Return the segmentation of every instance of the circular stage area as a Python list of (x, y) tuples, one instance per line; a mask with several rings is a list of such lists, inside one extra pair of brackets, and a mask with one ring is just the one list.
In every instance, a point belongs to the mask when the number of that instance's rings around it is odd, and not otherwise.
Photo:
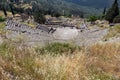
[(64, 27), (66, 28), (57, 28), (55, 32), (54, 31), (53, 36), (55, 39), (68, 40), (75, 39), (78, 35), (78, 30), (75, 28), (72, 29), (68, 27)]

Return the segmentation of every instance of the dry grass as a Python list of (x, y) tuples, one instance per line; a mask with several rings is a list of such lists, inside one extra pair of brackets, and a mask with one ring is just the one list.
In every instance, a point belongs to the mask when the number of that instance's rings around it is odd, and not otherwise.
[[(97, 44), (88, 48), (89, 49), (75, 50), (70, 54), (66, 55), (62, 54), (54, 56), (53, 56), (50, 54), (44, 54), (38, 51), (36, 52), (37, 51), (33, 48), (30, 48), (23, 46), (18, 45), (11, 42), (7, 42), (12, 44), (4, 44), (0, 45), (0, 78), (4, 80), (11, 80), (9, 79), (16, 80), (14, 79), (19, 80), (119, 80), (120, 78), (120, 64), (119, 66), (120, 58), (120, 44), (107, 44), (103, 45)], [(65, 53), (70, 52), (66, 50), (62, 53)], [(54, 54), (54, 49), (53, 52)]]
[(24, 24), (32, 28), (36, 28), (37, 25), (35, 23), (31, 23), (23, 22), (21, 23)]
[[(9, 17), (13, 16), (12, 13), (7, 11), (7, 16)], [(4, 11), (0, 11), (0, 16), (5, 17), (4, 13), (2, 12)]]
[(7, 32), (4, 30), (5, 26), (5, 22), (0, 22), (0, 34), (5, 34)]
[(27, 24), (29, 23), (25, 23), (26, 25), (32, 28), (36, 28), (36, 25), (32, 23)]
[(115, 26), (110, 28), (108, 34), (103, 38), (106, 40), (110, 39), (108, 38), (116, 37), (120, 37), (120, 25), (115, 25)]
[[(120, 80), (120, 64), (119, 66), (120, 58), (120, 44), (112, 44), (108, 43), (110, 44), (103, 44), (105, 45), (101, 44), (102, 45), (98, 44), (94, 45), (95, 46), (90, 47), (89, 52), (90, 54), (88, 60), (89, 58), (89, 62), (91, 65), (92, 70), (93, 68), (93, 72), (97, 73), (101, 75), (102, 75), (102, 76), (99, 76), (100, 77), (103, 77), (101, 80), (116, 80), (118, 79), (113, 79), (115, 78), (119, 78)], [(104, 77), (103, 76), (104, 73), (105, 75), (105, 77)], [(96, 76), (97, 78), (98, 76)], [(106, 79), (105, 78), (106, 77)]]

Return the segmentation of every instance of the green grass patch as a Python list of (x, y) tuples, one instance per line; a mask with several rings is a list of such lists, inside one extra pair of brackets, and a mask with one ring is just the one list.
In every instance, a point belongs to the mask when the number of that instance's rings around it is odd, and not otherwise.
[(68, 54), (72, 54), (74, 51), (79, 50), (80, 50), (80, 47), (75, 46), (67, 43), (50, 43), (52, 44), (47, 44), (45, 47), (41, 48), (36, 48), (36, 52), (42, 54), (46, 54), (57, 55)]

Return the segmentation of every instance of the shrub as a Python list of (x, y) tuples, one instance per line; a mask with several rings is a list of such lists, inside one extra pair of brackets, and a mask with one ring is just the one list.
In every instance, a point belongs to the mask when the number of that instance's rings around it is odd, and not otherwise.
[(52, 16), (59, 17), (61, 16), (61, 14), (57, 12), (52, 14), (54, 15)]
[(0, 18), (0, 22), (1, 22), (5, 21), (5, 17), (4, 19), (1, 15)]
[(88, 19), (88, 21), (93, 22), (97, 20), (98, 19), (100, 18), (97, 16), (90, 16)]
[(44, 24), (46, 21), (46, 19), (44, 15), (40, 13), (35, 13), (34, 16), (34, 20), (39, 23), (42, 24)]
[(113, 21), (113, 23), (120, 23), (120, 15), (119, 15), (115, 17)]
[(36, 51), (41, 53), (42, 54), (47, 53), (53, 55), (59, 55), (57, 54), (61, 55), (65, 53), (68, 53), (66, 54), (71, 53), (71, 55), (74, 51), (78, 49), (79, 51), (80, 49), (80, 47), (76, 47), (72, 45), (65, 43), (52, 43), (50, 44), (49, 44), (42, 48), (41, 49), (37, 48), (36, 47)]

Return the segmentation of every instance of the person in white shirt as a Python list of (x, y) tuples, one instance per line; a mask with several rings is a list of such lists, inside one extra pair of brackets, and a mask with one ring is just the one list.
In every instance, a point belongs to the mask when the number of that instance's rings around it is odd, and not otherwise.
[(87, 25), (85, 23), (85, 22), (80, 25), (81, 32), (83, 32), (83, 30), (87, 28)]

